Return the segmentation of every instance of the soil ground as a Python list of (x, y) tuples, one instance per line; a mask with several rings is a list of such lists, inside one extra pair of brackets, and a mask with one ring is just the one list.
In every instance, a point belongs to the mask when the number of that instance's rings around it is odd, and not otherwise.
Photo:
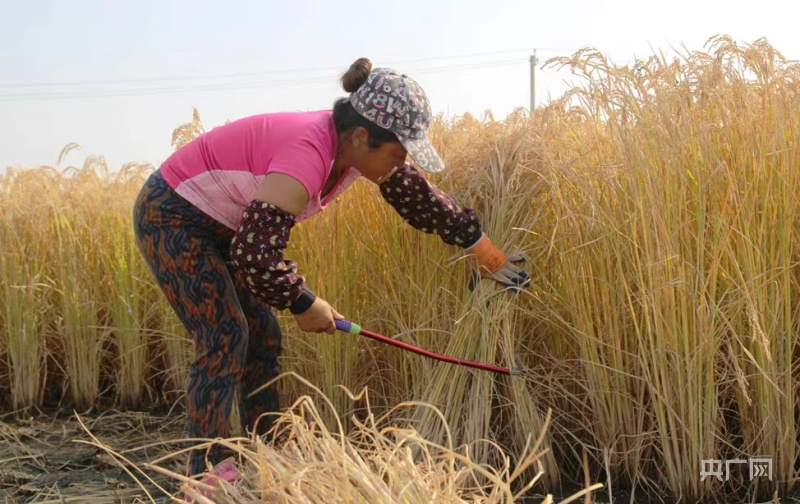
[[(139, 483), (104, 449), (88, 443), (94, 443), (115, 451), (129, 461), (125, 468), (138, 467), (187, 447), (179, 442), (185, 434), (182, 413), (120, 412), (81, 415), (50, 412), (36, 415), (26, 421), (0, 417), (0, 503), (62, 504), (73, 503), (99, 504), (158, 503), (174, 502), (163, 490), (177, 497), (181, 495), (176, 480), (153, 471), (146, 471), (147, 478), (140, 472), (131, 471)], [(632, 500), (629, 492), (613, 489), (614, 504), (675, 504), (675, 499), (643, 495), (639, 491)], [(183, 475), (186, 467), (185, 455), (158, 465)], [(557, 503), (581, 489), (575, 485), (567, 485), (559, 492), (550, 490)], [(605, 493), (594, 493), (590, 502), (594, 504), (606, 504), (610, 501)], [(545, 496), (532, 494), (524, 504), (540, 503)], [(781, 499), (781, 504), (800, 503), (800, 499)], [(584, 503), (583, 498), (573, 502)]]
[[(101, 444), (119, 452), (134, 465), (141, 467), (146, 463), (185, 447), (173, 444), (157, 445), (157, 443), (179, 440), (183, 437), (184, 424), (181, 415), (157, 416), (142, 412), (110, 413), (83, 415), (43, 414), (28, 420), (0, 420), (0, 502), (29, 503), (118, 503), (151, 502), (142, 486), (159, 503), (172, 501), (157, 485), (178, 496), (177, 482), (152, 470), (145, 473), (154, 481), (149, 481), (140, 473), (133, 473), (142, 484), (141, 486), (103, 449), (86, 443), (96, 443), (91, 436), (95, 436)], [(185, 470), (185, 458), (159, 465), (182, 474)], [(153, 444), (157, 446), (122, 452)]]

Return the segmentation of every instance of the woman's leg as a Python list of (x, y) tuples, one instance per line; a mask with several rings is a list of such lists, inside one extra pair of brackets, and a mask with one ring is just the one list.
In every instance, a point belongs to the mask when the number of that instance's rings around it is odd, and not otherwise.
[(275, 413), (279, 413), (279, 384), (275, 383), (252, 397), (248, 397), (251, 393), (277, 376), (280, 372), (279, 361), (282, 351), (282, 334), (280, 325), (272, 308), (254, 296), (250, 291), (246, 283), (238, 275), (234, 275), (235, 283), (239, 299), (246, 316), (249, 329), (249, 343), (244, 367), (243, 388), (244, 408), (242, 414), (242, 421), (245, 428), (260, 435), (266, 434), (274, 423)]
[[(225, 261), (231, 231), (212, 220), (173, 191), (156, 172), (143, 187), (134, 207), (134, 227), (138, 246), (164, 294), (194, 341), (196, 354), (191, 366), (187, 404), (187, 418), (188, 436), (195, 438), (231, 437), (233, 425), (240, 425), (235, 413), (242, 410), (241, 383), (248, 344), (248, 325)], [(193, 450), (190, 459), (189, 476), (203, 472), (206, 468), (205, 450)], [(227, 454), (220, 446), (214, 445), (208, 454), (209, 463), (218, 464)]]

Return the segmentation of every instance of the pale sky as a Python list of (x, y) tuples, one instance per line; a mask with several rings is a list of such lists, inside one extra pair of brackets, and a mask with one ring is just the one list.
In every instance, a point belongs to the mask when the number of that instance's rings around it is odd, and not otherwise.
[[(541, 2), (530, 0), (419, 0), (372, 2), (241, 0), (124, 0), (0, 0), (0, 171), (9, 166), (54, 165), (61, 148), (74, 141), (89, 153), (106, 156), (113, 171), (128, 161), (160, 163), (173, 151), (170, 142), (173, 128), (191, 119), (192, 107), (198, 107), (207, 130), (230, 119), (271, 111), (329, 108), (337, 97), (344, 96), (337, 79), (356, 57), (368, 56), (376, 66), (392, 66), (413, 76), (427, 92), (435, 111), (456, 115), (490, 109), (500, 119), (516, 107), (530, 106), (530, 56), (535, 47), (541, 64), (549, 57), (568, 55), (585, 46), (595, 47), (619, 63), (684, 46), (699, 51), (710, 36), (724, 33), (745, 44), (764, 37), (789, 59), (800, 59), (800, 34), (791, 0), (730, 1), (714, 0), (682, 0), (638, 2), (632, 0)], [(546, 69), (537, 71), (537, 103), (563, 94), (569, 73)], [(70, 157), (69, 161), (79, 165), (81, 157)]]

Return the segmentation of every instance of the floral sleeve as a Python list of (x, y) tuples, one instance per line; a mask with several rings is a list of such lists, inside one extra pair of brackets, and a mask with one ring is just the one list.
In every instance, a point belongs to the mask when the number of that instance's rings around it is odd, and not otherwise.
[(269, 203), (253, 200), (245, 209), (241, 223), (231, 243), (231, 255), (234, 266), (239, 270), (255, 297), (277, 309), (286, 309), (291, 307), (305, 289), (305, 279), (297, 273), (297, 262), (283, 258), (283, 253), (288, 245), (290, 231), (296, 222), (292, 215)]
[(482, 237), (482, 229), (475, 213), (472, 209), (462, 208), (448, 195), (428, 182), (426, 178), (412, 165), (406, 164), (380, 185), (380, 191), (385, 201), (391, 205), (407, 223), (421, 232), (438, 235), (445, 243), (466, 248), (477, 242)]

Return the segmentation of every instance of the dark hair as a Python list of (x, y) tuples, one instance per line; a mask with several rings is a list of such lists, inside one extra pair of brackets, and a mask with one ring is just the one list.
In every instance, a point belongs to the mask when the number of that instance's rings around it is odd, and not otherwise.
[[(333, 112), (333, 119), (337, 130), (340, 134), (357, 127), (364, 127), (368, 133), (368, 143), (371, 148), (377, 148), (389, 141), (399, 142), (397, 136), (390, 131), (368, 120), (358, 113), (347, 98), (340, 98), (334, 103)], [(344, 90), (349, 93), (355, 92), (365, 82), (372, 68), (371, 60), (362, 57), (356, 60), (341, 77), (341, 83)]]

